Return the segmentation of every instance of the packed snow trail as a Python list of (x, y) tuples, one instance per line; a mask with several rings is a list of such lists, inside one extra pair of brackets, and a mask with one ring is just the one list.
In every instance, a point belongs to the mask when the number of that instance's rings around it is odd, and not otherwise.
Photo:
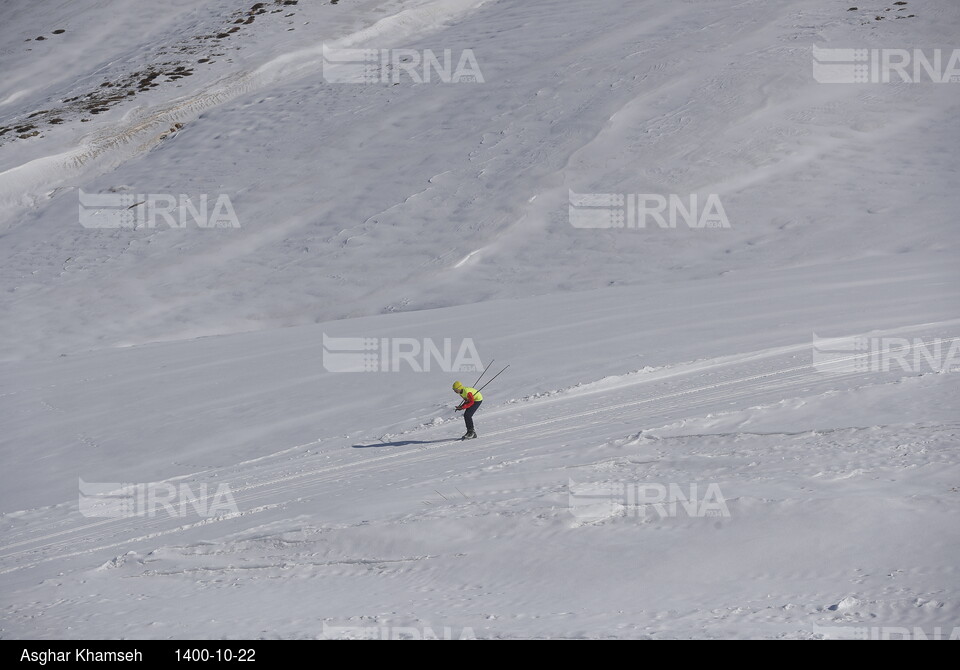
[[(810, 361), (809, 342), (629, 375), (611, 387), (573, 391), (543, 399), (484, 408), (475, 418), (481, 439), (464, 443), (453, 437), (444, 440), (439, 435), (460, 425), (459, 416), (435, 426), (397, 434), (386, 444), (368, 441), (349, 445), (332, 436), (290, 447), (254, 461), (178, 477), (176, 484), (192, 484), (228, 482), (239, 512), (185, 523), (160, 511), (155, 518), (83, 519), (71, 501), (45, 510), (29, 510), (5, 515), (5, 543), (0, 558), (0, 574), (93, 554), (105, 560), (116, 547), (137, 547), (161, 537), (179, 534), (234, 520), (268, 512), (294, 513), (296, 507), (333, 494), (338, 487), (354, 488), (364, 478), (389, 472), (392, 481), (427, 479), (462, 468), (473, 469), (484, 460), (527, 458), (540, 452), (552, 453), (558, 443), (602, 442), (679, 421), (747, 407), (770, 400), (812, 396), (894, 382), (904, 376), (902, 371), (833, 375), (815, 369)], [(942, 335), (960, 324), (955, 321), (890, 331), (932, 341), (939, 338), (947, 348), (960, 339)], [(835, 366), (864, 357), (862, 353), (834, 359)], [(402, 445), (407, 441), (425, 443), (413, 448), (391, 448), (390, 441)], [(623, 395), (641, 396), (623, 402)]]

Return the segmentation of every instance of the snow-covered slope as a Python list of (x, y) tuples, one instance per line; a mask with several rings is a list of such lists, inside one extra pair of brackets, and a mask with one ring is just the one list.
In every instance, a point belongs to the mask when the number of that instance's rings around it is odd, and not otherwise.
[[(351, 4), (299, 3), (294, 17), (269, 13), (222, 41), (215, 63), (192, 64), (195, 74), (156, 87), (83, 123), (74, 118), (3, 146), (0, 179), (4, 320), (2, 355), (13, 357), (318, 322), (336, 318), (626, 284), (632, 285), (910, 251), (950, 253), (958, 204), (953, 120), (958, 114), (955, 86), (930, 84), (867, 86), (817, 84), (812, 77), (811, 45), (949, 48), (957, 18), (953, 2), (925, 2), (913, 19), (879, 21), (831, 2), (564, 2), (423, 0), (361, 10)], [(473, 49), (484, 83), (369, 85), (326, 83), (319, 46), (323, 44), (460, 52)], [(583, 230), (569, 225), (568, 204), (571, 193), (719, 194), (731, 227), (714, 229)], [(79, 188), (87, 192), (229, 196), (240, 227), (221, 230), (159, 226), (134, 232), (82, 228), (77, 217)], [(88, 82), (56, 86), (57, 95), (75, 95), (159, 59), (157, 39), (211, 34), (234, 15), (215, 3), (170, 14), (170, 27), (146, 47), (122, 42), (98, 59)], [(11, 116), (52, 107), (47, 88), (33, 94), (12, 82), (4, 92)], [(59, 64), (53, 42), (45, 39), (44, 70)]]
[[(820, 271), (796, 270), (652, 288), (623, 288), (380, 316), (274, 331), (107, 351), (3, 365), (4, 546), (1, 558), (5, 635), (36, 637), (338, 637), (427, 635), (659, 637), (856, 635), (856, 626), (881, 626), (933, 632), (957, 621), (957, 373), (924, 370), (831, 374), (812, 365), (809, 333), (870, 332), (873, 336), (952, 341), (960, 365), (954, 287), (940, 282), (946, 268), (898, 266), (900, 278), (868, 283), (852, 279), (890, 267), (886, 260)], [(512, 365), (486, 392), (475, 442), (451, 442), (463, 429), (451, 409), (448, 372), (327, 373), (324, 369), (324, 336), (474, 338), (480, 356)], [(206, 492), (199, 509), (151, 507), (148, 517), (90, 518), (78, 507), (77, 480), (175, 486), (177, 502)], [(725, 515), (699, 516), (643, 504), (621, 492), (641, 488), (649, 495), (722, 496)], [(585, 483), (607, 491), (601, 513), (577, 506), (577, 493)], [(213, 498), (226, 485), (230, 498)]]
[[(53, 3), (42, 14), (23, 1), (0, 7), (6, 76), (0, 84), (0, 160), (0, 458), (0, 636), (29, 638), (474, 636), (479, 637), (837, 637), (871, 631), (956, 629), (958, 620), (960, 292), (957, 253), (958, 84), (819, 84), (812, 78), (812, 47), (953, 49), (960, 21), (954, 2), (935, 0), (851, 11), (835, 2), (446, 0), (268, 3), (174, 2), (162, 10), (122, 0)], [(476, 420), (480, 439), (462, 443), (450, 383), (476, 379), (473, 371), (331, 372), (329, 337), (473, 343), (484, 364), (511, 365), (487, 390)], [(322, 46), (473, 51), (484, 77), (475, 83), (338, 84), (323, 80)], [(720, 194), (730, 227), (597, 230), (570, 225), (570, 193)], [(90, 193), (228, 195), (240, 227), (95, 229), (80, 226), (78, 190)], [(112, 518), (91, 516), (89, 487), (112, 482), (177, 492), (184, 509)], [(857, 335), (863, 347), (824, 364), (817, 339)], [(861, 355), (877, 342), (905, 347), (907, 365), (874, 365)], [(129, 101), (97, 93), (103, 82), (133, 86)], [(682, 496), (716, 504), (691, 514)]]

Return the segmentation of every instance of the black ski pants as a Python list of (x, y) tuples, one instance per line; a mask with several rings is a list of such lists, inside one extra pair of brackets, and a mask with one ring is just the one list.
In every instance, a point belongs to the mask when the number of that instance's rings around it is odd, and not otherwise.
[(470, 432), (474, 431), (473, 415), (479, 408), (483, 401), (477, 401), (470, 407), (465, 410), (463, 417), (465, 421), (467, 431)]

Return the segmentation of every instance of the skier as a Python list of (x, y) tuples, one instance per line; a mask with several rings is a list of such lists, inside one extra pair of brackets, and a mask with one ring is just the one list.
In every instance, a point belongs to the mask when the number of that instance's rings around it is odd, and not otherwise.
[(464, 410), (464, 418), (467, 431), (461, 440), (478, 438), (474, 429), (473, 416), (481, 404), (483, 397), (481, 393), (476, 389), (471, 387), (465, 387), (459, 380), (453, 383), (453, 390), (464, 400), (456, 409), (456, 411)]

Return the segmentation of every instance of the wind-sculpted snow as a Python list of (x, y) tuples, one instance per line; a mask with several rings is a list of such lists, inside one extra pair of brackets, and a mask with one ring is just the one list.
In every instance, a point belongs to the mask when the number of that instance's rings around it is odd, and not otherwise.
[[(502, 2), (425, 1), (414, 3), (298, 3), (293, 17), (268, 13), (222, 41), (215, 63), (191, 64), (195, 73), (149, 90), (85, 122), (72, 121), (0, 148), (0, 213), (4, 358), (183, 339), (526, 296), (714, 277), (729, 273), (902, 253), (951, 253), (956, 235), (951, 216), (960, 204), (950, 179), (956, 161), (947, 137), (955, 126), (956, 98), (952, 84), (832, 85), (812, 78), (812, 44), (878, 46), (909, 44), (947, 49), (954, 15), (946, 2), (928, 3), (909, 20), (878, 22), (829, 2), (745, 3), (609, 2), (600, 11), (589, 3)], [(324, 76), (323, 46), (459, 54), (473, 52), (483, 82), (335, 83)], [(713, 194), (723, 207), (714, 227), (663, 228), (652, 218), (644, 228), (588, 229), (572, 226), (573, 194), (661, 198), (673, 208), (703, 208)], [(236, 214), (229, 229), (204, 230), (189, 217), (150, 219), (138, 229), (85, 229), (78, 220), (79, 192), (127, 197), (137, 213), (149, 194), (165, 194), (197, 208), (228, 196)], [(176, 31), (184, 17), (173, 11), (141, 47), (128, 37), (104, 43), (102, 56), (85, 44), (90, 64), (106, 62), (83, 82), (86, 91), (165, 61), (151, 55), (191, 35), (213, 34), (229, 14), (206, 7)], [(52, 105), (37, 91), (0, 107), (26, 114)], [(42, 62), (56, 71), (59, 52), (51, 51)], [(78, 91), (60, 82), (57, 95), (74, 97)], [(637, 223), (635, 205), (625, 223)]]
[[(38, 158), (0, 173), (0, 207), (7, 211), (35, 201), (40, 194), (53, 191), (63, 183), (113, 170), (127, 161), (148, 151), (206, 110), (258, 90), (309, 75), (320, 76), (323, 62), (321, 44), (281, 55), (252, 70), (232, 73), (192, 94), (145, 110), (135, 110), (132, 119), (124, 118), (84, 138), (80, 147), (60, 154)], [(387, 46), (429, 30), (482, 3), (477, 0), (436, 0), (405, 9), (379, 20), (371, 26), (345, 36), (328, 39), (327, 48), (345, 48), (373, 39), (382, 39)], [(167, 66), (174, 80), (183, 76), (186, 69)], [(106, 111), (107, 101), (98, 100), (94, 111)], [(154, 72), (144, 76), (153, 83)]]
[[(820, 83), (829, 49), (952, 49), (959, 30), (952, 0), (852, 9), (829, 0), (762, 2), (387, 0), (284, 2), (77, 0), (38, 11), (21, 2), (0, 8), (6, 78), (0, 83), (0, 599), (3, 635), (12, 638), (728, 638), (959, 637), (960, 301), (955, 82)], [(365, 83), (335, 81), (324, 47), (403, 56)], [(480, 70), (463, 81), (414, 80), (414, 55), (474, 57)], [(474, 439), (465, 441), (452, 383), (472, 384), (489, 365)], [(216, 201), (231, 215), (226, 226), (199, 215)], [(171, 220), (146, 217), (165, 198)]]

